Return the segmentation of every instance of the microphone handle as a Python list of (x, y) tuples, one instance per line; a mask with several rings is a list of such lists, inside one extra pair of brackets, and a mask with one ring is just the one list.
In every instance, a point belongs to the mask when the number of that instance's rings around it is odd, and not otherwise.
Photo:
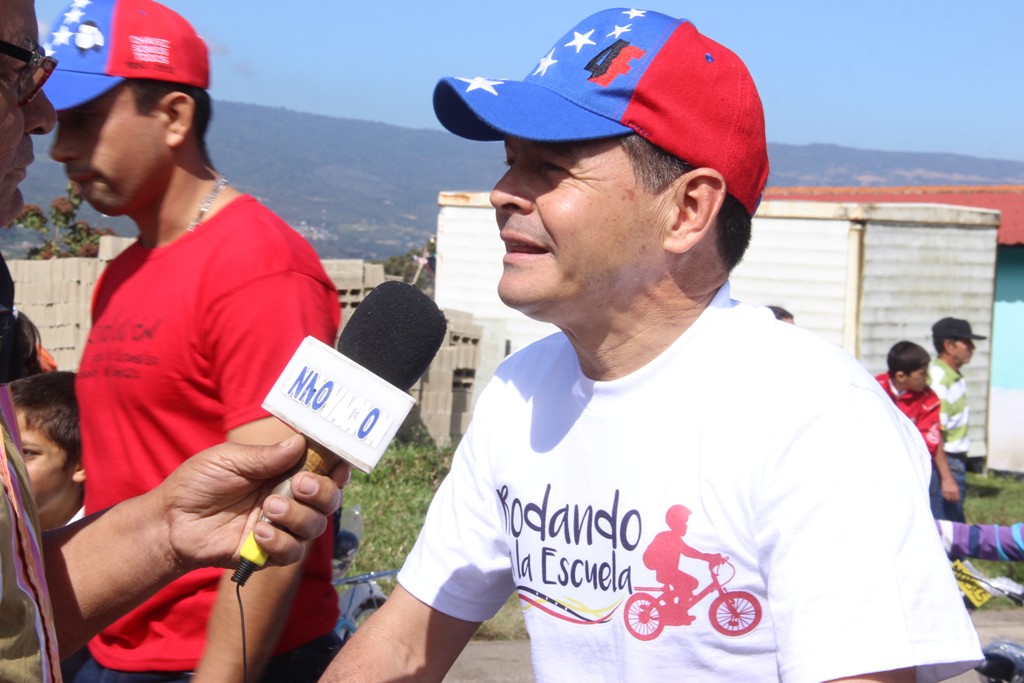
[[(240, 551), (241, 558), (231, 580), (243, 586), (255, 570), (265, 565), (269, 556), (258, 544), (252, 531), (250, 531)], [(321, 475), (328, 475), (343, 459), (317, 442), (306, 437), (308, 445), (303, 469)], [(294, 499), (290, 486), (291, 476), (277, 485), (271, 492), (286, 498)], [(265, 515), (261, 515), (260, 521), (269, 521)]]

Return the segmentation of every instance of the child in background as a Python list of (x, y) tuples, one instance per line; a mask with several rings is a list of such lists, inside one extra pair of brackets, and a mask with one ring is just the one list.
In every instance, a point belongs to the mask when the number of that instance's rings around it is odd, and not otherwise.
[[(937, 474), (941, 484), (941, 494), (943, 499), (952, 501), (959, 500), (959, 488), (948, 465), (942, 445), (940, 414), (941, 401), (928, 384), (929, 354), (922, 346), (909, 341), (899, 341), (891, 347), (887, 358), (888, 372), (877, 375), (876, 379), (897, 406), (918, 428), (932, 457), (933, 476)], [(933, 514), (935, 514), (936, 501), (931, 501)]]
[(44, 372), (51, 372), (57, 370), (57, 363), (51, 354), (43, 347), (39, 330), (24, 312), (16, 311), (16, 319), (18, 334), (17, 352), (21, 366), (21, 371), (16, 377), (25, 377)]
[(74, 387), (75, 372), (56, 371), (29, 376), (12, 381), (9, 385), (21, 439), (22, 449), (38, 510), (42, 531), (58, 528), (82, 516), (85, 474), (81, 461), (81, 447), (78, 408)]
[(775, 305), (768, 305), (767, 307), (771, 310), (776, 319), (788, 323), (795, 324), (795, 319), (792, 313), (783, 307)]

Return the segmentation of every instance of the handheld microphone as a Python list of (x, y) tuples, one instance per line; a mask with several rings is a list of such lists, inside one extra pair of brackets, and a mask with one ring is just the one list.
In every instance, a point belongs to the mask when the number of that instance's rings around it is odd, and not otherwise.
[[(305, 338), (263, 402), (263, 408), (305, 436), (309, 445), (303, 469), (328, 475), (342, 459), (363, 472), (371, 473), (413, 405), (415, 400), (407, 393), (428, 368), (444, 340), (448, 322), (434, 302), (414, 286), (393, 280), (375, 287), (355, 309), (340, 336), (335, 350), (311, 337)], [(231, 579), (243, 586), (255, 569), (264, 565), (268, 557), (250, 532), (241, 550), (242, 559)], [(274, 489), (274, 493), (290, 497), (290, 478)]]

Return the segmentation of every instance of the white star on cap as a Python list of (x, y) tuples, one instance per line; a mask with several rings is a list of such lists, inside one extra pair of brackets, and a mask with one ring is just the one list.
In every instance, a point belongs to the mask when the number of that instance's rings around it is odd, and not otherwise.
[(72, 3), (72, 8), (83, 9), (89, 5), (92, 4), (91, 0), (74, 0)]
[(69, 24), (76, 23), (80, 22), (81, 17), (84, 15), (84, 12), (80, 9), (76, 7), (72, 7), (70, 11), (64, 14), (65, 22)]
[(643, 10), (630, 9), (630, 10), (621, 13), (628, 15), (629, 18), (632, 19), (639, 17), (644, 17), (647, 11)]
[(617, 39), (621, 36), (622, 33), (629, 32), (631, 31), (631, 23), (623, 27), (616, 25), (613, 32), (609, 33), (607, 37), (613, 37)]
[(558, 60), (553, 59), (554, 47), (549, 54), (540, 60), (539, 64), (536, 71), (532, 75), (540, 74), (541, 76), (545, 76), (548, 68), (557, 63)]
[(66, 25), (62, 25), (59, 31), (52, 34), (54, 38), (53, 45), (55, 46), (64, 45), (68, 45), (70, 40), (75, 34), (70, 31)]
[(590, 40), (590, 36), (594, 33), (594, 29), (591, 29), (587, 34), (581, 34), (575, 31), (574, 32), (574, 39), (565, 45), (565, 47), (575, 47), (577, 55), (583, 47), (588, 44), (592, 45), (596, 45), (595, 41)]
[(498, 95), (498, 93), (493, 86), (504, 84), (504, 81), (494, 81), (481, 77), (475, 77), (471, 79), (463, 78), (459, 78), (455, 79), (465, 82), (469, 84), (465, 92), (471, 92), (478, 89), (484, 90), (496, 96)]

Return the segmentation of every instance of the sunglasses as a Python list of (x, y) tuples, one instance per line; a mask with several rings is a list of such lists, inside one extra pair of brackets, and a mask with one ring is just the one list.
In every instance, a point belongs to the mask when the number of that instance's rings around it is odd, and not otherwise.
[(32, 100), (52, 73), (57, 64), (57, 60), (44, 54), (41, 47), (32, 43), (31, 49), (0, 40), (0, 53), (7, 55), (24, 63), (17, 73), (17, 80), (15, 84), (15, 92), (19, 106), (23, 106)]

